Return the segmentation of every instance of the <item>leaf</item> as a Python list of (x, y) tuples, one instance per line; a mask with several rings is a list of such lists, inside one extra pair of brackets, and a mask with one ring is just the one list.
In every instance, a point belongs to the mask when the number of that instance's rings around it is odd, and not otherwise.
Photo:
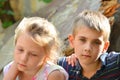
[(116, 9), (120, 7), (120, 4), (115, 4), (109, 7), (105, 10), (104, 10), (103, 14), (108, 17), (112, 16), (116, 13)]
[(38, 0), (41, 1), (43, 0)]
[(14, 12), (10, 10), (8, 10), (7, 13), (9, 15), (14, 15)]
[(5, 14), (10, 15), (14, 15), (14, 12), (10, 10), (2, 10), (1, 12), (0, 10), (0, 14)]
[(8, 28), (9, 26), (13, 24), (13, 22), (11, 21), (6, 21), (2, 23), (2, 27), (4, 28)]
[(48, 3), (49, 3), (53, 0), (43, 0), (43, 2)]

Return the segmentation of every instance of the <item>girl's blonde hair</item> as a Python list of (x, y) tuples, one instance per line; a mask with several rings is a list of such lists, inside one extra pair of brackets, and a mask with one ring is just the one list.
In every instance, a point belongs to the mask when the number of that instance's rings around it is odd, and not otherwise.
[(52, 60), (58, 57), (58, 51), (60, 50), (58, 50), (60, 46), (60, 41), (58, 37), (58, 33), (55, 28), (54, 25), (49, 22), (43, 18), (37, 17), (33, 17), (29, 18), (23, 18), (23, 19), (18, 26), (15, 31), (15, 38), (14, 36), (15, 43), (16, 45), (17, 39), (21, 33), (25, 32), (29, 34), (32, 40), (39, 45), (43, 47), (44, 47), (45, 50), (50, 60)]
[(103, 33), (104, 39), (104, 41), (109, 40), (110, 32), (110, 28), (109, 19), (108, 21), (107, 17), (105, 17), (102, 13), (95, 11), (85, 10), (79, 14), (73, 23), (72, 28), (73, 26), (73, 35), (75, 36), (78, 31), (79, 30), (81, 26), (85, 26), (95, 30), (99, 32)]

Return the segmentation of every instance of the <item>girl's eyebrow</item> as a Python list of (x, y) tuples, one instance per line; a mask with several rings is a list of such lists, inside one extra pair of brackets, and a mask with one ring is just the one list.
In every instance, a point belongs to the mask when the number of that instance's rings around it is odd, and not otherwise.
[(22, 48), (22, 46), (20, 45), (15, 46), (18, 48)]

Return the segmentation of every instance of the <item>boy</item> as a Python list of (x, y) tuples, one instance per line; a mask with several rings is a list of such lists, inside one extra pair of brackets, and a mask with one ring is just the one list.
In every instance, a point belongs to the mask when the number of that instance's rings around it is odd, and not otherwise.
[(120, 78), (120, 54), (112, 52), (108, 54), (106, 52), (109, 46), (109, 41), (110, 29), (110, 25), (108, 20), (105, 16), (98, 12), (92, 11), (88, 11), (86, 10), (79, 14), (75, 20), (72, 26), (73, 26), (73, 30), (72, 34), (68, 36), (70, 44), (70, 45), (73, 49), (74, 47), (74, 54), (76, 55), (77, 59), (77, 64), (74, 66), (69, 65), (65, 58), (61, 58), (58, 62), (58, 64), (65, 68), (69, 75), (69, 80), (107, 80), (105, 79), (112, 80), (119, 80)]

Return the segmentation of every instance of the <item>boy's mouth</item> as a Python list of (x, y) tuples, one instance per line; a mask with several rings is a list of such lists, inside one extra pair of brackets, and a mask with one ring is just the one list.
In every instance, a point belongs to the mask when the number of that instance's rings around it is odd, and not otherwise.
[(81, 56), (88, 57), (88, 58), (92, 56), (88, 55), (84, 55), (86, 54), (83, 55)]

